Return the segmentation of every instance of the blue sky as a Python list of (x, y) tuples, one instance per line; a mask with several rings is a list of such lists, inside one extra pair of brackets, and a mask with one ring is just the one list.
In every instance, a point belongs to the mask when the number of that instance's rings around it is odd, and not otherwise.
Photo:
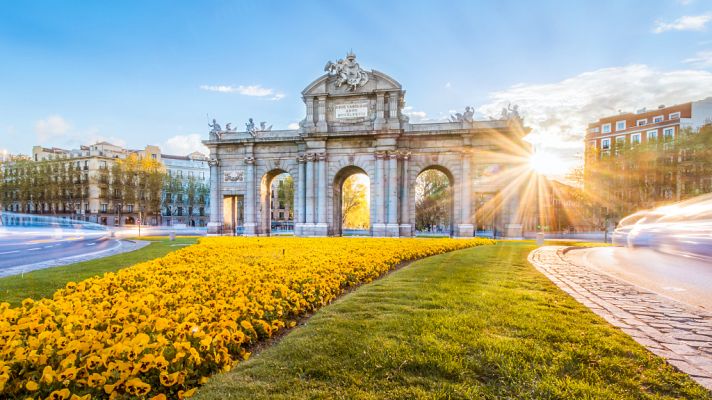
[[(402, 83), (412, 121), (443, 119), (451, 112), (472, 104), (482, 116), (496, 115), (503, 105), (516, 102), (534, 130), (533, 140), (539, 149), (559, 154), (569, 164), (576, 162), (584, 123), (620, 109), (631, 110), (712, 96), (712, 4), (711, 0), (583, 1), (492, 1), (488, 2), (362, 1), (249, 2), (192, 2), (124, 1), (120, 2), (46, 1), (0, 3), (0, 148), (13, 153), (29, 153), (32, 145), (70, 147), (103, 139), (136, 148), (158, 143), (168, 152), (186, 152), (198, 147), (199, 138), (207, 136), (206, 114), (242, 128), (249, 116), (283, 129), (303, 118), (304, 109), (299, 92), (322, 72), (325, 62), (342, 57), (352, 48), (363, 68), (382, 70)], [(230, 86), (230, 92), (205, 90), (215, 86)]]

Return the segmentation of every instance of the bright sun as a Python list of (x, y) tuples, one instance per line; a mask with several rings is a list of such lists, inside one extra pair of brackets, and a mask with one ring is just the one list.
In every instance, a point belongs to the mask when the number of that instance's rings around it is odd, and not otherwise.
[(560, 174), (565, 170), (565, 166), (562, 160), (556, 155), (544, 152), (538, 152), (531, 155), (529, 162), (530, 168), (535, 172), (539, 174), (548, 176)]

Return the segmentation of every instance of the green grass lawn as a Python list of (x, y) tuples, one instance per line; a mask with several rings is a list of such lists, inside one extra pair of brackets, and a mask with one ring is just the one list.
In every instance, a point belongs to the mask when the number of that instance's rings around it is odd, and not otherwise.
[(164, 238), (151, 240), (149, 245), (139, 250), (84, 262), (34, 271), (20, 275), (0, 278), (0, 302), (7, 302), (14, 306), (18, 306), (26, 298), (38, 299), (51, 297), (56, 290), (61, 288), (71, 281), (76, 282), (108, 272), (114, 271), (145, 261), (160, 257), (170, 252), (181, 248), (186, 245), (197, 243), (197, 238), (178, 238), (172, 242)]
[(321, 310), (278, 342), (227, 373), (217, 375), (198, 391), (197, 399), (247, 398), (252, 399), (389, 399), (437, 398), (470, 399), (617, 399), (712, 398), (708, 392), (568, 296), (527, 263), (526, 256), (536, 245), (524, 242), (509, 242), (458, 251), (421, 260), (382, 279), (360, 288)]

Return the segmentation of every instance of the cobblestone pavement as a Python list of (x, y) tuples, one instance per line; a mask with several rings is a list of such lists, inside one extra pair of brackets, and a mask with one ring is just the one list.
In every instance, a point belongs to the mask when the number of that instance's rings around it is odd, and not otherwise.
[(701, 309), (693, 308), (673, 301), (598, 271), (582, 266), (574, 265), (566, 260), (564, 246), (544, 246), (531, 252), (528, 259), (538, 270), (575, 299), (632, 337), (636, 341), (680, 370), (708, 389), (712, 390), (712, 314)]
[(0, 276), (8, 276), (21, 274), (36, 270), (66, 265), (106, 257), (140, 249), (150, 244), (150, 241), (134, 240), (120, 240), (119, 245), (113, 248), (99, 251), (92, 253), (84, 254), (56, 259), (37, 263), (22, 265), (4, 269), (0, 272)]

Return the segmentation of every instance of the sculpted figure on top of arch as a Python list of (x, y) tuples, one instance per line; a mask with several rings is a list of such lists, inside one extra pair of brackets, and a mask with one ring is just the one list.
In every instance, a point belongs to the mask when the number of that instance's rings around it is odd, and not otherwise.
[(335, 63), (330, 61), (326, 64), (324, 70), (331, 76), (336, 76), (337, 78), (335, 84), (337, 88), (345, 84), (347, 85), (350, 91), (354, 91), (356, 87), (364, 86), (369, 81), (368, 73), (360, 68), (360, 65), (355, 61), (356, 55), (351, 51), (346, 55), (346, 60), (342, 59), (337, 60)]
[(451, 114), (450, 121), (453, 122), (462, 122), (473, 123), (474, 121), (474, 108), (470, 106), (466, 106), (465, 109), (464, 113), (456, 113), (452, 115)]

